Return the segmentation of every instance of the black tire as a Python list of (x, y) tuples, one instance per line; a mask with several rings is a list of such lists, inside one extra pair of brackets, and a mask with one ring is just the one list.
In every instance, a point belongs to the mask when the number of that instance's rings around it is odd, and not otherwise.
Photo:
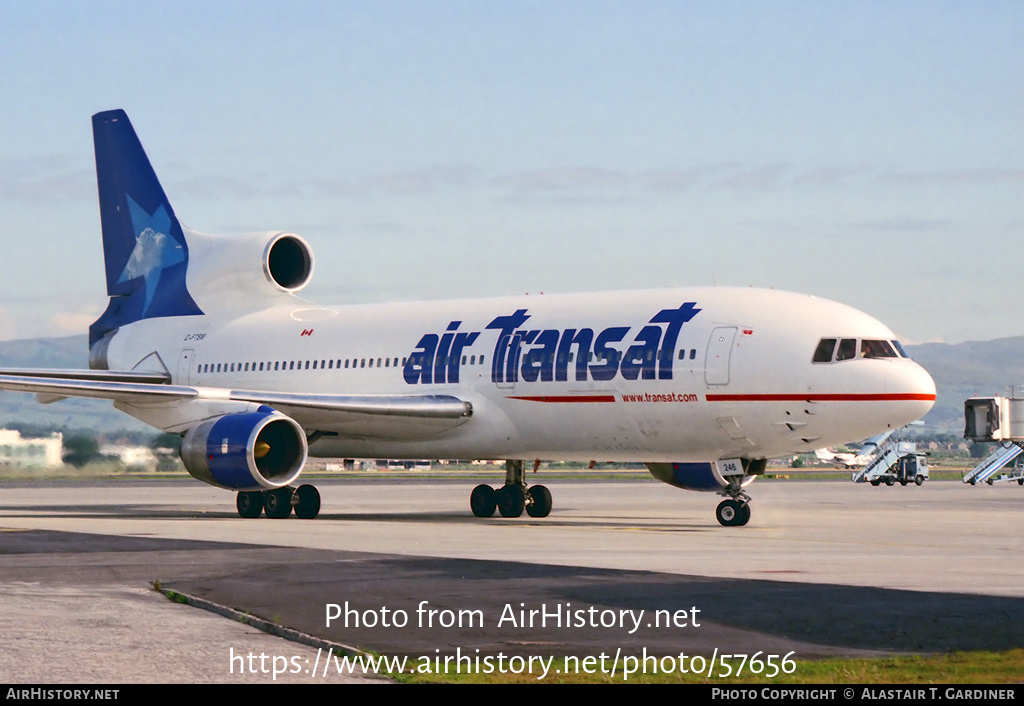
[(887, 476), (884, 481), (886, 485), (886, 486), (890, 487), (894, 485), (895, 481), (894, 477), (888, 476)]
[(552, 497), (550, 492), (544, 485), (534, 485), (528, 489), (527, 494), (530, 500), (525, 509), (527, 513), (530, 517), (539, 518), (547, 517), (551, 511), (552, 505)]
[(742, 516), (741, 503), (735, 500), (730, 499), (726, 499), (719, 504), (716, 510), (716, 517), (719, 523), (724, 526), (735, 526), (740, 523), (738, 521)]
[(250, 519), (257, 518), (263, 513), (264, 507), (264, 502), (263, 493), (259, 491), (244, 491), (238, 493), (236, 499), (236, 507), (239, 515), (244, 518)]
[(321, 499), (318, 491), (314, 486), (307, 484), (303, 484), (295, 491), (296, 503), (294, 507), (294, 511), (297, 517), (301, 519), (314, 519), (319, 513), (321, 506)]
[(908, 483), (909, 482), (905, 479), (902, 479), (899, 481), (902, 486), (906, 486)]
[(923, 476), (919, 475), (918, 474), (915, 478), (915, 482), (917, 486), (919, 486), (923, 485), (924, 481), (925, 480)]
[(871, 485), (876, 487), (880, 485), (880, 479), (876, 478), (874, 478), (869, 481)]
[(490, 485), (482, 484), (475, 487), (472, 492), (470, 500), (471, 508), (474, 516), (484, 518), (492, 517), (497, 507), (497, 501), (496, 492)]
[(282, 519), (286, 518), (291, 514), (292, 510), (291, 497), (292, 499), (293, 489), (286, 487), (273, 490), (266, 491), (264, 500), (265, 510), (268, 517), (274, 519)]
[(736, 523), (736, 526), (745, 526), (749, 521), (751, 514), (750, 507), (748, 503), (741, 503), (740, 508), (740, 514)]
[(502, 516), (508, 518), (513, 518), (521, 516), (525, 507), (525, 493), (523, 488), (518, 485), (505, 485), (497, 491), (497, 508)]

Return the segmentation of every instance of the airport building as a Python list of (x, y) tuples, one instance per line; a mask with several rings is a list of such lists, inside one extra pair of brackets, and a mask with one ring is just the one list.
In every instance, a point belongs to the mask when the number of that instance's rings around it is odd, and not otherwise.
[(22, 438), (20, 432), (15, 430), (0, 429), (0, 465), (31, 467), (56, 467), (62, 464), (63, 445), (62, 434), (58, 432), (42, 438)]

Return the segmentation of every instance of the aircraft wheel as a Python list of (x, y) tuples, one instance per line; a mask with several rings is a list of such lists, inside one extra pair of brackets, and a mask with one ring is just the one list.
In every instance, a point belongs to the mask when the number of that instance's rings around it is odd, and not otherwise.
[(924, 477), (919, 475), (915, 477), (915, 481), (916, 485), (920, 486), (923, 485), (924, 481)]
[(493, 516), (497, 506), (497, 499), (495, 490), (490, 486), (485, 484), (481, 484), (474, 488), (471, 494), (470, 502), (472, 511), (474, 516), (484, 518)]
[(748, 503), (740, 503), (740, 514), (737, 519), (736, 526), (742, 526), (746, 525), (749, 521), (751, 514), (750, 507)]
[(724, 526), (735, 526), (742, 523), (738, 521), (742, 516), (741, 503), (735, 500), (730, 499), (726, 499), (719, 504), (716, 510), (716, 517), (720, 524)]
[(319, 492), (313, 485), (305, 484), (299, 487), (295, 492), (296, 503), (294, 507), (294, 511), (297, 517), (301, 519), (314, 519), (319, 513), (321, 506), (321, 501)]
[(250, 519), (259, 517), (262, 513), (264, 509), (264, 504), (263, 493), (259, 491), (246, 491), (237, 493), (236, 506), (238, 513), (241, 517)]
[(293, 489), (287, 487), (266, 491), (264, 501), (266, 514), (269, 518), (278, 519), (282, 519), (286, 518), (291, 514), (292, 508), (291, 500)]
[(508, 518), (519, 517), (523, 512), (525, 505), (525, 493), (523, 488), (518, 485), (505, 485), (497, 491), (497, 506), (499, 511), (502, 516)]
[(526, 491), (531, 501), (525, 508), (527, 513), (530, 517), (539, 518), (547, 517), (551, 511), (552, 505), (552, 497), (550, 492), (544, 485), (533, 485)]

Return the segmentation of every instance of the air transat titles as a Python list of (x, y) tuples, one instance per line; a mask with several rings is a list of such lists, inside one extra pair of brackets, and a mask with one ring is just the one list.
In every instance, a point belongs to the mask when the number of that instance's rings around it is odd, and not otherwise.
[[(638, 332), (623, 352), (620, 346), (631, 330), (631, 326), (613, 326), (597, 332), (591, 328), (531, 330), (522, 326), (531, 318), (526, 309), (518, 309), (514, 313), (494, 318), (484, 329), (497, 332), (491, 360), (491, 381), (498, 384), (512, 384), (518, 382), (564, 382), (569, 380), (571, 367), (574, 381), (609, 381), (619, 375), (628, 380), (673, 380), (673, 362), (681, 328), (701, 311), (693, 301), (672, 309), (664, 309), (655, 314)], [(409, 357), (403, 371), (405, 381), (410, 384), (458, 383), (463, 357), (480, 335), (480, 331), (469, 332), (459, 331), (462, 321), (451, 321), (443, 334), (425, 333)]]

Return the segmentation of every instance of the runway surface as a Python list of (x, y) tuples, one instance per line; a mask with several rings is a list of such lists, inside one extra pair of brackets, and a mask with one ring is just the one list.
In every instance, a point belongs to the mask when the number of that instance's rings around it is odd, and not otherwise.
[[(0, 681), (28, 682), (237, 681), (321, 681), (340, 677), (311, 674), (317, 651), (266, 635), (240, 623), (171, 602), (148, 588), (153, 582), (337, 642), (414, 659), (448, 654), (593, 655), (605, 652), (707, 655), (729, 653), (793, 654), (797, 660), (832, 654), (1004, 649), (1024, 646), (1024, 513), (1024, 490), (1017, 486), (967, 487), (955, 481), (879, 489), (845, 482), (767, 481), (753, 484), (752, 522), (745, 528), (723, 528), (713, 519), (717, 496), (677, 490), (653, 481), (549, 481), (555, 508), (547, 519), (476, 519), (468, 511), (468, 495), (475, 481), (370, 480), (319, 481), (324, 509), (317, 520), (240, 520), (234, 511), (232, 494), (189, 481), (17, 484), (0, 486), (0, 630), (6, 645), (0, 656)], [(258, 654), (280, 657), (288, 671), (273, 678), (269, 661), (259, 671)], [(335, 603), (342, 614), (327, 627), (326, 614)], [(257, 661), (239, 662), (241, 653), (257, 655)]]

